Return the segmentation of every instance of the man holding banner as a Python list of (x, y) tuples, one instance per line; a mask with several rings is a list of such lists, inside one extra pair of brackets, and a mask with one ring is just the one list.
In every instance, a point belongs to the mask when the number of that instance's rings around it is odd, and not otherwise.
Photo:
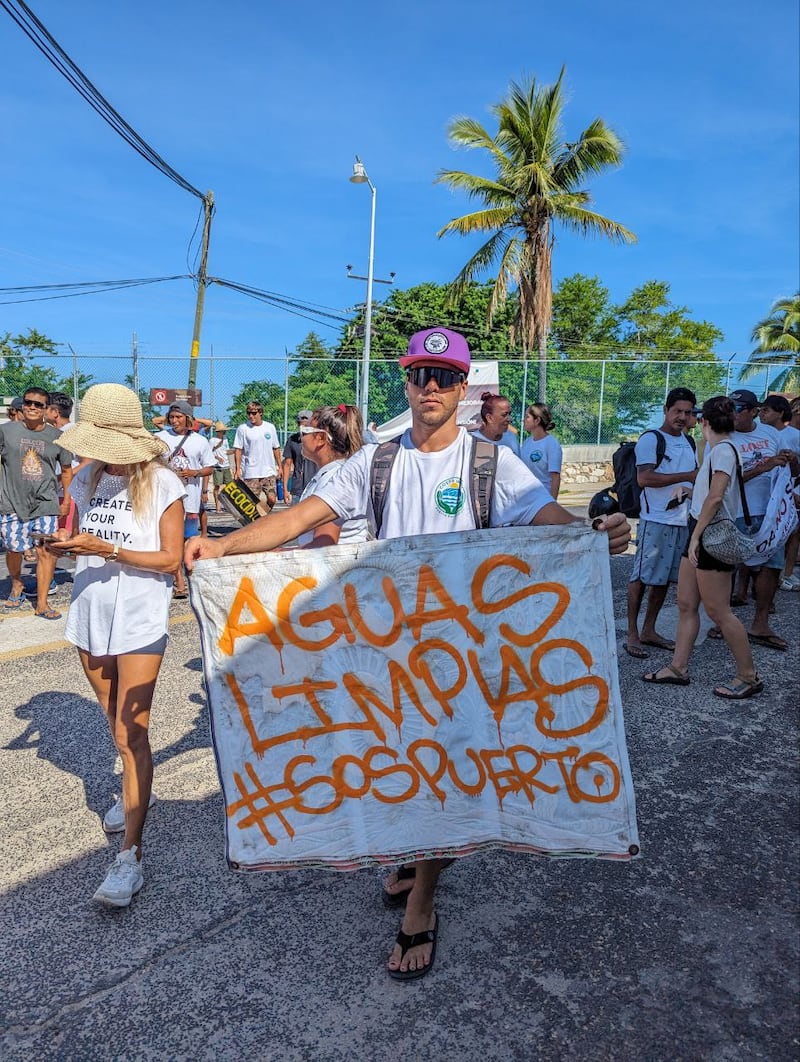
[[(470, 363), (470, 351), (464, 337), (443, 327), (415, 333), (399, 363), (406, 373), (406, 392), (412, 416), (412, 426), (401, 438), (383, 500), (380, 524), (376, 537), (382, 539), (474, 530), (477, 526), (469, 494), (473, 479), (472, 438), (456, 421), (458, 403), (465, 395)], [(369, 444), (346, 461), (339, 472), (314, 496), (278, 514), (270, 515), (219, 540), (195, 540), (187, 544), (185, 558), (189, 572), (195, 561), (272, 550), (327, 522), (342, 517), (349, 519), (367, 515), (374, 525), (372, 467), (376, 447)], [(411, 980), (429, 972), (435, 954), (438, 919), (434, 907), (435, 887), (446, 860), (431, 858), (418, 861), (401, 876), (414, 883), (408, 892), (405, 916), (386, 969), (395, 980)], [(490, 523), (493, 528), (514, 525), (567, 525), (580, 521), (554, 501), (547, 490), (509, 449), (499, 446), (491, 494)], [(595, 523), (596, 530), (608, 533), (608, 550), (613, 554), (626, 552), (631, 530), (624, 516), (618, 513)]]

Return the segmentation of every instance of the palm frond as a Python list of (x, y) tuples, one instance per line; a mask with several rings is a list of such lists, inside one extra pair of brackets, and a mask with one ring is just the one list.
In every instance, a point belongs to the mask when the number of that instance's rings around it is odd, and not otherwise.
[(499, 231), (483, 244), (469, 260), (449, 285), (448, 303), (452, 304), (458, 301), (464, 291), (477, 275), (490, 268), (498, 257), (502, 258), (511, 239), (507, 233)]
[(585, 236), (592, 235), (600, 235), (614, 242), (630, 244), (638, 242), (635, 234), (620, 224), (595, 212), (559, 199), (553, 213), (553, 217), (566, 227)]
[(515, 193), (502, 183), (462, 171), (440, 170), (433, 182), (446, 184), (452, 188), (464, 191), (470, 198), (481, 197), (487, 202), (497, 205), (501, 204), (504, 200), (513, 202)]
[(507, 208), (495, 208), (475, 212), (452, 219), (436, 234), (438, 238), (453, 232), (463, 235), (467, 235), (475, 233), (507, 228), (515, 216), (515, 210)]

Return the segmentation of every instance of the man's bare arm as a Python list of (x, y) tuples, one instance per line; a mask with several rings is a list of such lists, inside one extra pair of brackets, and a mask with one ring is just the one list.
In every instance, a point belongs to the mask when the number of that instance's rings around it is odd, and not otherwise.
[(270, 551), (292, 540), (302, 533), (338, 518), (338, 514), (326, 503), (315, 495), (296, 505), (261, 518), (219, 539), (193, 538), (187, 542), (184, 556), (187, 571), (191, 571), (195, 560)]

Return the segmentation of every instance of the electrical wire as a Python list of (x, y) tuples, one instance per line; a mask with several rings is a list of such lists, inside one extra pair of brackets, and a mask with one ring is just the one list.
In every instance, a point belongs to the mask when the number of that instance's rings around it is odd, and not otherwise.
[(324, 327), (338, 328), (351, 322), (345, 312), (331, 307), (323, 307), (319, 304), (308, 303), (250, 286), (216, 277), (209, 277), (207, 281), (230, 289), (299, 317), (304, 318)]
[(61, 293), (16, 299), (0, 299), (0, 305), (8, 305), (75, 297), (165, 282), (174, 280), (191, 279), (188, 274), (154, 278), (143, 278), (113, 281), (84, 282), (72, 284), (36, 285), (0, 288), (0, 296), (48, 291)]
[(182, 188), (205, 202), (205, 195), (177, 172), (130, 126), (105, 98), (52, 36), (23, 0), (0, 0), (0, 5), (49, 61), (90, 105), (141, 157)]

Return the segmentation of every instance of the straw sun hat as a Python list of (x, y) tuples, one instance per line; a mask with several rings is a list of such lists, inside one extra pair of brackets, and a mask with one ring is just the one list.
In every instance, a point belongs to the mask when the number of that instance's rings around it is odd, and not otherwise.
[(59, 438), (59, 443), (76, 455), (101, 461), (107, 464), (131, 464), (149, 461), (168, 452), (168, 445), (152, 436), (144, 427), (140, 400), (133, 391), (122, 385), (109, 383), (95, 385), (88, 389), (82, 400), (78, 424)]

